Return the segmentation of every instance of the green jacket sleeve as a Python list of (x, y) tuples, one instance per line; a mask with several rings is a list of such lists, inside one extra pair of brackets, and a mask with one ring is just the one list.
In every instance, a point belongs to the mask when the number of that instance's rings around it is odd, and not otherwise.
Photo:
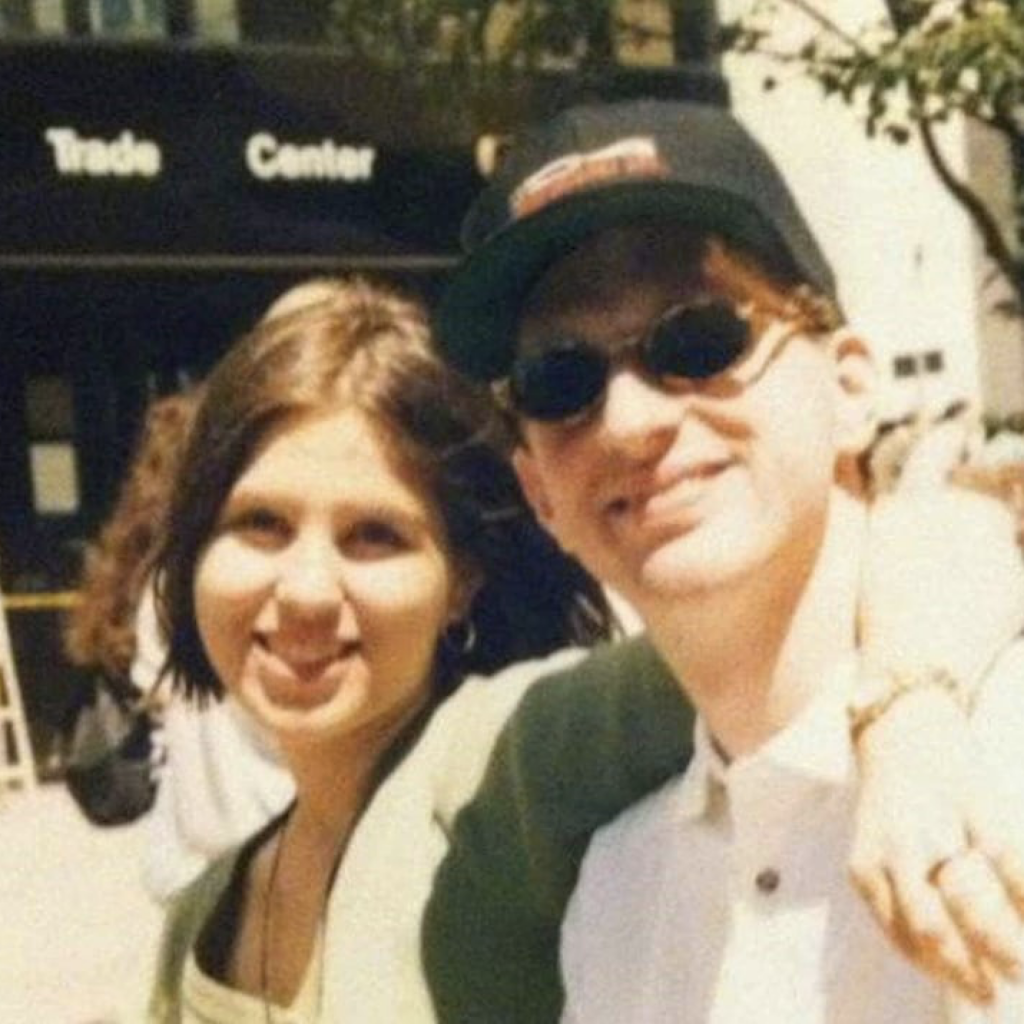
[(645, 639), (604, 647), (583, 661), (531, 687), (501, 732), (479, 789), (452, 822), (449, 849), (439, 868), (422, 926), (424, 967), (439, 1021), (454, 1024), (542, 1024), (559, 1019), (563, 998), (558, 968), (558, 929), (591, 833), (684, 768), (691, 755), (693, 714), (677, 683)]
[(181, 990), (186, 960), (208, 918), (230, 883), (238, 856), (238, 850), (232, 850), (217, 860), (171, 902), (167, 911), (147, 1014), (147, 1024), (178, 1024), (181, 1018)]

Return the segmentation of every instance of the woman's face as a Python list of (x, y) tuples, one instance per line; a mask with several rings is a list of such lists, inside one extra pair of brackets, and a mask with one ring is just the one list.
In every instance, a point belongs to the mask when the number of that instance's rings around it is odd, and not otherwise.
[(283, 741), (388, 740), (427, 701), (437, 638), (462, 610), (453, 562), (447, 553), (439, 513), (421, 485), (382, 442), (381, 429), (355, 408), (287, 420), (267, 437), (226, 498), (213, 533), (200, 556), (193, 585), (198, 628), (210, 661), (225, 687)]

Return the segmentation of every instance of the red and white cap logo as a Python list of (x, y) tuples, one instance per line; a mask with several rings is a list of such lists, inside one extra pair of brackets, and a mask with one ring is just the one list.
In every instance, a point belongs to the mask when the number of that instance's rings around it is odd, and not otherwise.
[(639, 178), (664, 178), (669, 176), (669, 169), (662, 158), (654, 140), (649, 137), (630, 137), (589, 152), (570, 154), (549, 163), (525, 179), (510, 197), (510, 208), (514, 219), (525, 217), (569, 194), (594, 185), (618, 179)]

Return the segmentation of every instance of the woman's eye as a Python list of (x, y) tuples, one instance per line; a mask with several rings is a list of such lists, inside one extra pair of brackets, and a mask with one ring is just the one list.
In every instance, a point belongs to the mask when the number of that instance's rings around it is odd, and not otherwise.
[(356, 524), (348, 531), (345, 538), (346, 546), (359, 557), (378, 557), (404, 550), (408, 544), (402, 532), (392, 524), (377, 520), (370, 520)]
[(227, 531), (236, 534), (248, 542), (261, 546), (268, 546), (279, 543), (289, 535), (289, 526), (287, 520), (268, 509), (254, 508), (240, 513), (228, 519), (226, 526)]

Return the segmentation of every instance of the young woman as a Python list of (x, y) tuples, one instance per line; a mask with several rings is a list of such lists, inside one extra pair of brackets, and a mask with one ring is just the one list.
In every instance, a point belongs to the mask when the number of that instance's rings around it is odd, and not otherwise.
[[(155, 805), (148, 819), (149, 841), (146, 848), (143, 876), (147, 891), (163, 905), (221, 855), (252, 835), (283, 810), (295, 798), (292, 776), (283, 763), (274, 741), (233, 698), (200, 706), (180, 698), (168, 703), (163, 715), (165, 756)], [(151, 586), (143, 597), (139, 615), (139, 642), (131, 672), (137, 683), (146, 678), (150, 686), (160, 675), (166, 659), (166, 646), (157, 621)], [(337, 280), (326, 277), (307, 278), (279, 295), (264, 313), (263, 320), (289, 313), (336, 294)]]
[[(338, 1019), (336, 1007), (365, 1005), (346, 983), (338, 1004), (332, 972), (346, 970), (345, 942), (357, 938), (363, 961), (382, 972), (386, 958), (372, 958), (374, 931), (410, 936), (356, 878), (368, 868), (416, 907), (415, 886), (428, 884), (429, 872), (408, 871), (396, 851), (430, 864), (431, 824), (393, 813), (366, 817), (368, 804), (409, 753), (436, 705), (469, 672), (484, 672), (606, 633), (610, 622), (601, 593), (578, 568), (557, 551), (523, 506), (486, 398), (458, 381), (429, 354), (426, 327), (420, 308), (378, 287), (338, 281), (328, 296), (265, 322), (235, 347), (211, 375), (184, 458), (160, 567), (160, 601), (165, 613), (172, 679), (188, 696), (204, 701), (228, 692), (275, 736), (296, 781), (296, 800), (285, 814), (201, 877), (172, 908), (153, 1015), (158, 1020), (244, 1021)], [(388, 838), (375, 821), (402, 823), (402, 835)], [(393, 1018), (405, 1020), (396, 986)]]

